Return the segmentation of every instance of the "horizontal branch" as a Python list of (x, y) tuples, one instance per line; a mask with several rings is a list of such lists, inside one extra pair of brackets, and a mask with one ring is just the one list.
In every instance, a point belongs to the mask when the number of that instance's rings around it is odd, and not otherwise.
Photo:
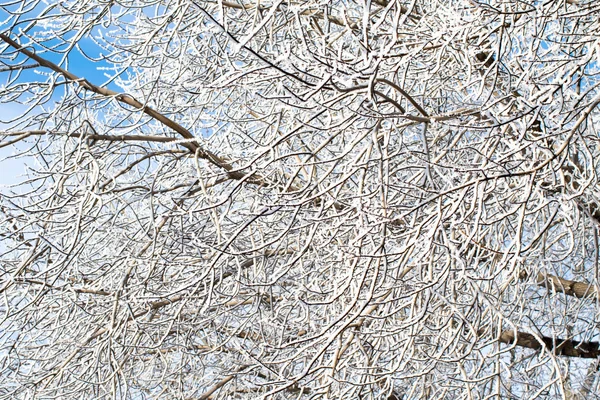
[[(33, 131), (11, 132), (0, 132), (0, 136), (5, 136), (9, 137), (13, 136), (17, 136), (16, 142), (29, 136), (38, 135), (44, 135), (49, 134), (66, 136), (67, 137), (78, 138), (82, 137), (86, 139), (100, 141), (133, 141), (156, 142), (168, 143), (169, 142), (176, 142), (180, 140), (175, 138), (162, 136), (138, 135), (105, 135), (95, 134), (73, 133), (64, 133), (45, 130), (31, 130)], [(16, 141), (11, 141), (7, 143), (0, 144), (0, 148), (6, 145), (11, 144)]]
[(67, 292), (71, 291), (75, 293), (88, 294), (92, 294), (104, 296), (109, 296), (114, 293), (108, 291), (97, 289), (79, 287), (61, 286), (56, 286), (46, 282), (34, 279), (24, 278), (19, 277), (15, 279), (15, 283), (19, 283), (21, 284), (26, 283), (28, 284), (39, 285), (48, 289)]
[(537, 278), (537, 284), (540, 286), (552, 291), (564, 293), (566, 295), (573, 296), (579, 298), (598, 298), (598, 291), (596, 285), (587, 283), (570, 280), (548, 274), (538, 273)]
[(542, 336), (536, 336), (528, 333), (511, 330), (506, 330), (499, 336), (499, 341), (506, 344), (515, 345), (532, 349), (537, 350), (547, 349), (556, 355), (569, 357), (590, 358), (596, 358), (600, 356), (600, 343), (591, 341), (587, 342), (558, 338), (554, 339), (550, 337)]
[(35, 68), (39, 67), (41, 65), (38, 63), (33, 63), (35, 64), (7, 66), (8, 65), (6, 65), (0, 68), (0, 73), (4, 72), (13, 71), (18, 71)]

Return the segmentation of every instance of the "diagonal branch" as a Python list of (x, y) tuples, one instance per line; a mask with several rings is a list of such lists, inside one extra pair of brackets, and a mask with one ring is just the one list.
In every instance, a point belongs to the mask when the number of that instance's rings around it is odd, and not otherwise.
[(226, 170), (230, 178), (239, 180), (246, 179), (247, 182), (255, 184), (262, 185), (266, 183), (264, 178), (257, 174), (253, 174), (249, 177), (243, 172), (234, 170), (233, 166), (223, 158), (207, 150), (200, 147), (197, 140), (191, 132), (176, 122), (155, 110), (141, 103), (130, 95), (113, 91), (107, 88), (97, 86), (93, 84), (86, 79), (77, 76), (57, 65), (39, 56), (8, 37), (6, 34), (0, 34), (0, 39), (2, 40), (21, 53), (36, 61), (42, 66), (50, 69), (70, 80), (76, 82), (83, 88), (92, 92), (108, 97), (113, 97), (122, 103), (126, 104), (144, 112), (147, 115), (173, 130), (185, 139), (191, 140), (181, 144), (199, 157), (222, 169)]
[(242, 365), (236, 369), (233, 373), (227, 376), (208, 389), (206, 392), (199, 397), (199, 400), (206, 400), (211, 398), (212, 394), (228, 383), (230, 381), (235, 378), (237, 373), (241, 372), (251, 365)]
[[(107, 97), (114, 97), (120, 102), (141, 110), (146, 114), (162, 123), (177, 132), (185, 139), (195, 139), (195, 137), (186, 129), (174, 121), (138, 101), (130, 95), (116, 92), (104, 87), (100, 87), (91, 83), (87, 79), (79, 77), (59, 66), (39, 56), (32, 51), (25, 48), (5, 34), (0, 34), (1, 39), (19, 52), (34, 60), (40, 65), (50, 69), (60, 74), (69, 80), (77, 82), (82, 88)], [(199, 147), (197, 143), (186, 143), (185, 146), (193, 152)]]

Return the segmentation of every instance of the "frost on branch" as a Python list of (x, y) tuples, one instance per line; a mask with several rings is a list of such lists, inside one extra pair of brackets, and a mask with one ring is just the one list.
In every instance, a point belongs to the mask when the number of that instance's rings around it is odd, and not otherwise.
[(597, 187), (598, 131), (598, 6), (592, 1), (505, 2), (441, 1), (292, 2), (206, 1), (39, 2), (34, 0), (0, 6), (0, 101), (4, 110), (0, 115), (0, 153), (27, 165), (27, 173), (0, 194), (0, 382), (0, 398), (157, 398), (216, 399), (360, 398), (364, 399), (589, 397), (600, 394), (597, 378), (598, 340), (598, 235), (600, 195)]

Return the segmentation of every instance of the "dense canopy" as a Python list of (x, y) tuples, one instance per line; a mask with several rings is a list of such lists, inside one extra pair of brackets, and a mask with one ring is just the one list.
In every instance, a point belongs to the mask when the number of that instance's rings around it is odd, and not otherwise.
[(598, 236), (600, 201), (598, 186), (600, 6), (596, 1), (402, 0), (125, 0), (3, 1), (0, 5), (0, 111), (0, 120), (1, 154), (27, 164), (27, 173), (0, 194), (0, 398), (351, 399), (590, 398), (600, 396), (598, 328), (600, 317)]

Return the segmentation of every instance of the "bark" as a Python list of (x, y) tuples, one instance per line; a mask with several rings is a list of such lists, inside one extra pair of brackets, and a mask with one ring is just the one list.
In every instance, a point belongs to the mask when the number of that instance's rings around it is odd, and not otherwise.
[(579, 298), (598, 298), (598, 288), (593, 284), (569, 280), (548, 274), (538, 273), (537, 278), (537, 284), (540, 286), (550, 290), (563, 293), (567, 295)]
[(554, 339), (550, 337), (542, 336), (537, 336), (523, 332), (516, 332), (513, 330), (506, 330), (499, 336), (499, 341), (510, 345), (514, 344), (518, 346), (539, 350), (546, 348), (555, 354), (561, 356), (585, 358), (597, 358), (600, 354), (600, 343), (591, 341), (587, 342), (558, 338)]

